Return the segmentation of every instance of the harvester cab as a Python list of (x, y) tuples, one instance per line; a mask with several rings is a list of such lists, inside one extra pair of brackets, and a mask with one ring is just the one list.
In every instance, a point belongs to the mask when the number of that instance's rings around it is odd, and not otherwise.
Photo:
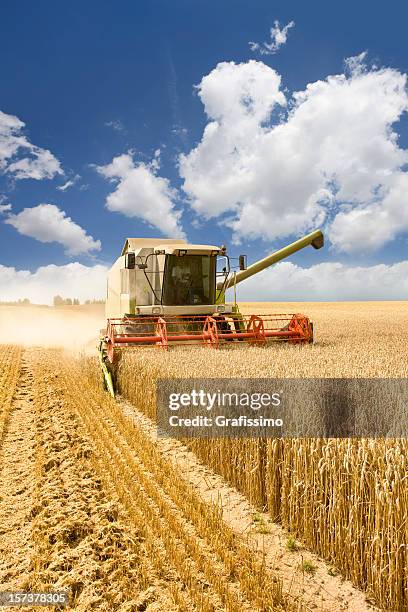
[(306, 316), (299, 314), (248, 315), (240, 312), (235, 299), (233, 304), (226, 304), (225, 297), (227, 289), (235, 289), (237, 284), (305, 247), (311, 245), (317, 250), (324, 245), (323, 233), (318, 230), (248, 266), (246, 262), (246, 256), (239, 256), (238, 270), (234, 270), (225, 247), (187, 243), (183, 240), (138, 238), (127, 238), (121, 254), (108, 273), (106, 304), (107, 326), (100, 339), (100, 360), (108, 389), (113, 394), (110, 366), (121, 349), (140, 346), (156, 346), (165, 349), (174, 344), (202, 344), (209, 347), (238, 346), (243, 342), (262, 344), (272, 341), (287, 341), (293, 343), (309, 343), (313, 341), (313, 325)]

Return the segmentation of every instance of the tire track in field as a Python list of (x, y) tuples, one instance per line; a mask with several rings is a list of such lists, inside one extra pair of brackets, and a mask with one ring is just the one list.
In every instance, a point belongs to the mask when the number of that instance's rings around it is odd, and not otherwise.
[(96, 406), (88, 389), (82, 385), (82, 399), (86, 401), (86, 406), (81, 404), (70, 382), (72, 378), (64, 367), (62, 373), (68, 394), (73, 394), (71, 398), (85, 426), (98, 447), (101, 470), (114, 486), (117, 494), (128, 511), (132, 511), (138, 525), (145, 530), (145, 536), (155, 540), (152, 550), (153, 554), (157, 554), (155, 550), (163, 549), (167, 560), (181, 578), (189, 593), (189, 599), (200, 612), (230, 610), (235, 612), (256, 610), (237, 585), (226, 568), (216, 557), (213, 550), (209, 550), (207, 542), (196, 533), (194, 524), (186, 520), (180, 507), (173, 503), (155, 480), (155, 476), (145, 466), (140, 456), (128, 442), (122, 431), (118, 431), (117, 423), (101, 410), (95, 411)]
[(3, 440), (9, 417), (10, 409), (20, 372), (22, 351), (21, 347), (12, 345), (0, 345), (0, 433), (0, 447)]
[[(330, 565), (305, 547), (294, 551), (287, 548), (288, 535), (281, 526), (273, 523), (267, 513), (263, 513), (249, 502), (243, 495), (199, 459), (182, 441), (172, 438), (158, 438), (156, 423), (121, 396), (116, 396), (116, 400), (126, 417), (131, 418), (144, 433), (147, 438), (152, 441), (162, 457), (175, 466), (205, 502), (221, 504), (223, 520), (237, 533), (244, 533), (255, 550), (263, 550), (268, 567), (274, 571), (282, 581), (284, 590), (303, 602), (306, 606), (321, 611), (339, 612), (346, 609), (351, 612), (374, 612), (380, 610), (367, 600), (367, 594), (352, 585), (352, 583), (336, 573)], [(300, 569), (304, 557), (311, 558), (317, 573), (307, 574)], [(256, 524), (254, 517), (261, 522)]]
[[(150, 550), (139, 526), (131, 521), (120, 503), (113, 487), (106, 487), (95, 468), (97, 462), (94, 447), (68, 395), (63, 378), (65, 361), (61, 359), (61, 351), (49, 351), (36, 352), (32, 365), (35, 376), (34, 387), (34, 399), (37, 417), (37, 454), (36, 458), (37, 488), (35, 499), (33, 529), (34, 551), (31, 561), (31, 573), (26, 587), (33, 591), (66, 590), (70, 595), (69, 611), (86, 612), (91, 609), (103, 612), (129, 612), (139, 610), (149, 612), (193, 612), (192, 607), (184, 604), (182, 593), (176, 605), (173, 595), (177, 590), (178, 580), (165, 563), (161, 567), (161, 574), (155, 571)], [(70, 381), (77, 393), (81, 380), (77, 377)]]
[(32, 551), (31, 533), (32, 527), (30, 512), (35, 485), (35, 411), (33, 403), (33, 374), (26, 351), (22, 356), (20, 373), (6, 420), (0, 452), (0, 590), (21, 589), (29, 570), (29, 563)]
[[(168, 558), (185, 583), (190, 597), (200, 612), (208, 610), (293, 610), (310, 609), (283, 596), (276, 576), (265, 571), (262, 556), (249, 549), (220, 519), (218, 511), (199, 499), (180, 473), (161, 457), (150, 440), (132, 422), (124, 416), (118, 404), (87, 378), (81, 365), (61, 363), (61, 370), (66, 396), (75, 407), (98, 448), (98, 455), (101, 461), (101, 469), (114, 485), (123, 504), (133, 511), (134, 520), (145, 522), (146, 532), (160, 538)], [(73, 379), (81, 380), (81, 394), (77, 393), (77, 386), (72, 384)]]

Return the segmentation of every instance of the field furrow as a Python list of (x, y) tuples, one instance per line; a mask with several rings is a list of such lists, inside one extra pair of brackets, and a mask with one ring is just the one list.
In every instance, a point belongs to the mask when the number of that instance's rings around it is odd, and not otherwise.
[(33, 392), (36, 415), (35, 473), (36, 483), (29, 514), (33, 521), (32, 532), (33, 547), (28, 574), (20, 587), (29, 590), (67, 590), (71, 596), (71, 610), (84, 611), (91, 609), (107, 611), (142, 610), (160, 611), (195, 610), (185, 593), (185, 586), (171, 566), (164, 552), (162, 543), (146, 530), (146, 519), (136, 503), (124, 505), (115, 490), (121, 480), (114, 470), (110, 479), (106, 479), (106, 465), (111, 466), (111, 460), (105, 445), (100, 456), (95, 440), (87, 437), (84, 425), (71, 401), (70, 386), (78, 391), (81, 380), (71, 376), (75, 371), (64, 371), (60, 352), (37, 351), (31, 362), (35, 379)]
[(20, 373), (22, 349), (18, 346), (12, 345), (0, 345), (1, 352), (0, 353), (0, 446), (2, 441), (9, 414), (12, 401), (18, 379)]
[[(64, 369), (63, 379), (68, 395), (100, 447), (100, 455), (109, 458), (105, 463), (105, 471), (110, 469), (112, 478), (116, 481), (117, 491), (125, 504), (135, 505), (135, 499), (143, 511), (143, 516), (137, 516), (137, 521), (150, 522), (150, 528), (161, 536), (170, 559), (174, 560), (177, 571), (183, 570), (182, 578), (186, 583), (193, 599), (200, 610), (212, 609), (214, 602), (208, 601), (205, 589), (216, 595), (221, 609), (288, 609), (294, 605), (291, 600), (285, 601), (279, 582), (266, 572), (262, 557), (247, 549), (223, 522), (217, 509), (203, 503), (180, 474), (176, 473), (170, 463), (164, 462), (154, 446), (130, 420), (126, 419), (115, 401), (111, 400), (93, 385), (82, 383), (81, 398), (72, 382), (74, 371), (79, 372), (79, 367), (71, 364)], [(99, 409), (103, 401), (103, 412)]]
[(32, 550), (32, 522), (30, 513), (35, 487), (35, 414), (33, 402), (33, 373), (28, 360), (21, 357), (21, 349), (14, 347), (7, 347), (7, 370), (4, 378), (10, 386), (7, 390), (7, 403), (3, 404), (4, 426), (0, 451), (0, 584), (2, 590), (21, 588), (29, 572), (29, 561)]

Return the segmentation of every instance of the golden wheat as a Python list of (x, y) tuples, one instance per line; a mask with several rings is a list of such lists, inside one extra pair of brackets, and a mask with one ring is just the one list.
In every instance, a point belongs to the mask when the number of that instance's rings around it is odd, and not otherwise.
[[(407, 457), (408, 444), (405, 440), (290, 439), (286, 440), (195, 440), (189, 443), (198, 456), (261, 507), (267, 508), (271, 515), (317, 552), (335, 565), (358, 586), (365, 589), (383, 608), (401, 610), (408, 606), (406, 578), (408, 570), (407, 549), (408, 501), (407, 472)], [(316, 342), (313, 346), (274, 345), (267, 347), (247, 347), (243, 350), (213, 350), (199, 347), (179, 348), (167, 352), (152, 348), (130, 351), (121, 357), (117, 370), (117, 381), (120, 392), (154, 420), (156, 413), (156, 382), (158, 378), (243, 377), (408, 377), (407, 345), (408, 331), (406, 310), (394, 303), (356, 304), (308, 305), (318, 320)], [(271, 307), (263, 306), (265, 313)]]
[[(151, 558), (157, 572), (163, 572), (163, 567), (170, 567), (175, 578), (173, 597), (183, 611), (192, 607), (201, 612), (220, 610), (242, 611), (263, 610), (303, 610), (302, 603), (283, 593), (281, 582), (265, 568), (263, 555), (253, 550), (223, 522), (219, 508), (204, 503), (189, 483), (182, 477), (171, 463), (164, 460), (155, 446), (130, 418), (124, 416), (121, 407), (102, 390), (97, 370), (91, 370), (91, 375), (87, 377), (81, 364), (55, 353), (54, 359), (48, 356), (46, 364), (48, 383), (64, 402), (65, 410), (74, 412), (80, 420), (97, 451), (94, 456), (94, 465), (107, 487), (113, 489), (125, 509), (132, 525), (139, 530), (151, 552)], [(82, 391), (78, 395), (78, 384)]]
[[(64, 388), (57, 383), (58, 354), (50, 360), (49, 355), (38, 355), (32, 363), (34, 388), (33, 401), (36, 412), (35, 494), (29, 515), (33, 520), (31, 555), (28, 575), (21, 587), (28, 590), (67, 590), (70, 594), (70, 609), (84, 612), (89, 609), (108, 610), (128, 610), (143, 607), (144, 596), (160, 581), (150, 560), (151, 550), (145, 546), (139, 530), (132, 527), (120, 511), (114, 495), (95, 478), (93, 468), (96, 458), (91, 445), (81, 430), (80, 422), (64, 398)], [(167, 608), (171, 605), (176, 582), (168, 590), (163, 582), (160, 591), (155, 598), (160, 607)], [(179, 609), (191, 610), (187, 605)], [(168, 569), (162, 566), (162, 574)]]

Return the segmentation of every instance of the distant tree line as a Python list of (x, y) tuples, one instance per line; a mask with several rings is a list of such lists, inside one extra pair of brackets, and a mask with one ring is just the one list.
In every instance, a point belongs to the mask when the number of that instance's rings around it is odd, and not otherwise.
[[(80, 305), (80, 300), (76, 298), (64, 298), (59, 295), (55, 295), (53, 299), (53, 306), (65, 306)], [(31, 302), (29, 298), (23, 298), (18, 300), (12, 301), (3, 300), (2, 301), (0, 297), (0, 305), (7, 305), (11, 306), (20, 305), (31, 305)], [(104, 304), (104, 300), (97, 299), (89, 300), (84, 301), (84, 305), (97, 304)]]
[[(64, 298), (59, 295), (55, 295), (53, 299), (53, 305), (56, 306), (71, 306), (80, 305), (80, 300), (76, 298)], [(92, 300), (87, 300), (83, 303), (86, 305), (93, 304), (103, 304), (105, 300), (99, 300), (96, 299)]]
[(0, 304), (7, 305), (30, 305), (31, 303), (29, 299), (28, 298), (24, 298), (16, 301), (4, 301), (0, 300)]
[(79, 299), (73, 298), (75, 299), (68, 298), (64, 298), (59, 295), (55, 295), (53, 299), (53, 305), (56, 306), (61, 306), (66, 305), (70, 306), (75, 305), (79, 305), (80, 303)]

